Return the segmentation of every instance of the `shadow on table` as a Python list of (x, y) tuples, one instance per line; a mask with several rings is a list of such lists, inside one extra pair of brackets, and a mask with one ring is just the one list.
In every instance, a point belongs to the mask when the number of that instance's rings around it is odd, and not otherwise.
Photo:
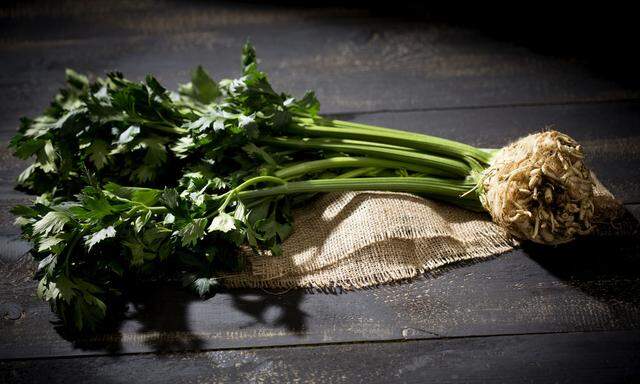
[(528, 256), (546, 270), (566, 283), (593, 297), (607, 306), (615, 318), (624, 318), (624, 312), (640, 306), (640, 281), (637, 274), (640, 269), (640, 237), (638, 233), (639, 222), (627, 211), (621, 229), (622, 235), (616, 235), (614, 230), (609, 230), (606, 234), (582, 239), (566, 245), (555, 247), (547, 247), (529, 243), (522, 246)]
[[(115, 355), (125, 352), (150, 351), (156, 353), (162, 353), (180, 351), (197, 351), (206, 347), (201, 333), (215, 332), (218, 325), (214, 319), (200, 318), (194, 319), (192, 313), (202, 299), (177, 284), (165, 284), (163, 285), (143, 285), (129, 292), (130, 303), (122, 304), (117, 318), (110, 319), (97, 334), (85, 335), (70, 332), (60, 324), (55, 327), (60, 336), (72, 343), (75, 348), (87, 351), (105, 352)], [(300, 307), (304, 297), (304, 290), (295, 290), (279, 293), (271, 293), (267, 291), (243, 289), (226, 291), (218, 294), (231, 298), (231, 303), (226, 309), (230, 314), (222, 313), (218, 315), (223, 319), (235, 318), (234, 310), (252, 319), (247, 323), (239, 323), (237, 329), (240, 330), (259, 325), (270, 330), (282, 328), (295, 336), (303, 336), (305, 332), (307, 315)], [(193, 329), (196, 324), (204, 324), (207, 328)], [(210, 305), (222, 305), (218, 302)]]
[[(130, 302), (122, 307), (119, 318), (113, 320), (96, 336), (84, 336), (68, 334), (61, 326), (57, 328), (60, 335), (79, 349), (117, 354), (126, 351), (150, 351), (159, 353), (175, 351), (193, 351), (205, 348), (202, 333), (215, 331), (218, 326), (215, 320), (200, 316), (196, 319), (190, 313), (201, 299), (177, 284), (141, 285), (129, 293)], [(540, 246), (530, 243), (524, 244), (523, 249), (530, 258), (554, 276), (606, 305), (616, 319), (623, 321), (629, 317), (629, 311), (640, 309), (640, 282), (637, 272), (640, 268), (640, 239), (637, 221), (628, 211), (622, 229), (610, 231), (559, 247)], [(237, 331), (254, 327), (271, 331), (283, 329), (291, 335), (301, 337), (305, 335), (307, 315), (301, 308), (306, 291), (301, 289), (277, 292), (255, 289), (238, 289), (221, 292), (222, 300), (205, 305), (225, 305), (215, 312), (218, 319), (238, 322)], [(486, 260), (482, 259), (453, 264), (429, 273), (434, 277), (452, 269)]]
[[(203, 347), (203, 341), (198, 335), (192, 332), (188, 317), (188, 309), (191, 303), (200, 299), (177, 284), (167, 284), (161, 285), (149, 284), (139, 286), (129, 291), (129, 303), (120, 303), (120, 310), (113, 310), (114, 317), (108, 320), (99, 332), (88, 335), (72, 333), (61, 325), (56, 326), (56, 331), (66, 340), (73, 343), (75, 348), (92, 351), (104, 351), (110, 354), (117, 354), (123, 352), (123, 344), (127, 344), (127, 350), (148, 350), (159, 353), (174, 351), (189, 351), (198, 350)], [(134, 325), (133, 329), (129, 329), (130, 325)]]
[(297, 289), (281, 292), (283, 293), (270, 292), (263, 290), (232, 290), (226, 293), (231, 297), (233, 307), (244, 314), (248, 315), (252, 318), (252, 322), (242, 326), (243, 329), (257, 324), (263, 324), (272, 327), (281, 327), (298, 336), (303, 336), (306, 329), (306, 319), (308, 316), (300, 307), (304, 297), (304, 290)]

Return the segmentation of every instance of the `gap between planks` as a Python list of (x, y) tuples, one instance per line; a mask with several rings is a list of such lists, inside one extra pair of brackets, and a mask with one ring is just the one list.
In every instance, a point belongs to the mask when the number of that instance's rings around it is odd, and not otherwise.
[(78, 359), (98, 357), (129, 356), (160, 355), (218, 352), (225, 351), (244, 351), (278, 349), (289, 349), (323, 347), (353, 345), (396, 344), (408, 342), (429, 342), (453, 340), (478, 339), (494, 339), (514, 337), (532, 337), (548, 335), (611, 334), (640, 333), (638, 329), (630, 329), (602, 330), (578, 331), (525, 332), (523, 333), (508, 333), (475, 335), (453, 336), (419, 337), (372, 340), (356, 340), (329, 342), (325, 342), (294, 344), (284, 344), (221, 348), (207, 348), (192, 350), (186, 349), (171, 351), (156, 352), (152, 351), (136, 352), (122, 352), (109, 354), (99, 353), (76, 355), (40, 356), (21, 358), (1, 358), (0, 362), (26, 361), (72, 359)]
[(629, 97), (627, 98), (599, 99), (590, 99), (567, 101), (551, 102), (534, 102), (493, 104), (443, 107), (427, 107), (413, 108), (383, 109), (377, 110), (327, 113), (322, 115), (326, 117), (339, 117), (343, 116), (354, 117), (375, 114), (405, 113), (422, 112), (454, 111), (461, 110), (501, 109), (531, 107), (560, 106), (589, 105), (637, 103), (640, 102), (640, 98), (636, 97)]

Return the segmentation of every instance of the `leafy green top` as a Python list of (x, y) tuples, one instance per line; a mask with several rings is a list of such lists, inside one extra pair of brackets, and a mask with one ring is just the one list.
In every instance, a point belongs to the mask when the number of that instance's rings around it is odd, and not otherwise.
[[(202, 295), (211, 294), (218, 285), (219, 271), (242, 269), (246, 252), (281, 253), (281, 244), (291, 231), (291, 205), (309, 198), (310, 189), (289, 198), (273, 191), (295, 190), (287, 181), (345, 177), (446, 175), (451, 168), (453, 177), (464, 177), (473, 164), (466, 159), (469, 146), (430, 137), (436, 154), (420, 153), (426, 142), (412, 134), (382, 133), (378, 142), (351, 141), (351, 135), (370, 137), (359, 124), (345, 123), (339, 127), (318, 115), (320, 105), (311, 91), (299, 99), (274, 91), (265, 74), (258, 69), (255, 50), (248, 43), (243, 47), (241, 77), (215, 82), (201, 66), (194, 71), (190, 83), (179, 86), (177, 93), (166, 90), (153, 75), (135, 83), (114, 72), (93, 81), (68, 69), (65, 85), (42, 116), (23, 120), (10, 145), (17, 157), (35, 160), (18, 178), (18, 188), (38, 196), (32, 205), (13, 208), (24, 238), (34, 243), (31, 252), (38, 264), (38, 293), (69, 326), (79, 330), (94, 330), (122, 299), (130, 282), (138, 280), (166, 280), (179, 278)], [(451, 197), (467, 187), (464, 179), (444, 183), (438, 191), (440, 198)], [(341, 174), (336, 164), (360, 164), (360, 168)], [(433, 178), (425, 184), (430, 191), (436, 190), (441, 181)], [(461, 204), (479, 203), (471, 197), (457, 201)], [(319, 130), (330, 137), (310, 139)], [(399, 146), (394, 143), (423, 145), (416, 148)], [(460, 156), (456, 159), (442, 157), (442, 152)]]
[(120, 296), (126, 283), (134, 277), (151, 279), (180, 277), (202, 295), (210, 293), (217, 286), (216, 271), (242, 268), (242, 246), (279, 253), (280, 244), (290, 231), (290, 200), (275, 198), (260, 199), (248, 206), (234, 197), (242, 183), (256, 176), (270, 173), (284, 161), (293, 161), (309, 155), (286, 152), (278, 153), (253, 144), (258, 138), (285, 132), (295, 116), (317, 116), (319, 105), (312, 93), (299, 100), (273, 90), (265, 73), (258, 70), (254, 48), (246, 43), (242, 57), (242, 77), (215, 82), (201, 66), (195, 69), (190, 83), (179, 86), (178, 92), (169, 92), (150, 74), (143, 82), (132, 82), (116, 72), (92, 82), (85, 76), (67, 69), (65, 86), (42, 115), (32, 119), (24, 118), (10, 146), (18, 158), (35, 160), (18, 178), (17, 188), (39, 196), (31, 206), (17, 206), (13, 210), (25, 238), (34, 243), (32, 254), (38, 262), (38, 295), (50, 303), (66, 324), (81, 330), (94, 329), (108, 313), (107, 306)]

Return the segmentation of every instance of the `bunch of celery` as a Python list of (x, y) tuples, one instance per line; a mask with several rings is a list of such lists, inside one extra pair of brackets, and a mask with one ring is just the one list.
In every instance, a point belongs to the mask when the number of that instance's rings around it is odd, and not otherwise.
[(152, 75), (143, 82), (131, 82), (117, 72), (91, 82), (86, 77), (67, 70), (67, 87), (62, 89), (42, 116), (22, 120), (19, 132), (10, 143), (17, 157), (35, 160), (18, 178), (18, 188), (38, 196), (31, 206), (17, 206), (13, 210), (25, 238), (33, 243), (32, 255), (38, 263), (38, 293), (68, 325), (80, 330), (95, 328), (125, 296), (128, 282), (142, 279), (169, 280), (179, 277), (203, 295), (213, 292), (219, 272), (243, 268), (241, 247), (277, 254), (292, 229), (291, 206), (324, 191), (377, 190), (409, 192), (442, 200), (470, 209), (489, 211), (495, 221), (517, 236), (547, 243), (561, 243), (590, 230), (592, 183), (582, 161), (581, 147), (566, 136), (553, 131), (531, 136), (499, 151), (484, 150), (451, 140), (362, 124), (322, 118), (313, 92), (299, 99), (273, 91), (265, 73), (258, 70), (254, 49), (248, 44), (243, 49), (241, 78), (216, 82), (200, 67), (194, 71), (191, 82), (170, 93)]

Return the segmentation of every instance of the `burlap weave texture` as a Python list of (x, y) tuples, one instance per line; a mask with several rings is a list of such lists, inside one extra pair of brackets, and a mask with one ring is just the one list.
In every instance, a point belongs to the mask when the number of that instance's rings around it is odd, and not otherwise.
[[(293, 288), (300, 287), (356, 289), (413, 278), (426, 272), (454, 263), (491, 257), (514, 249), (519, 243), (493, 222), (487, 214), (468, 211), (449, 204), (423, 198), (410, 194), (372, 191), (327, 194), (294, 211), (294, 232), (284, 243), (282, 256), (250, 255), (247, 272), (223, 277), (227, 287)], [(607, 190), (596, 180), (595, 194), (600, 210), (596, 215), (609, 217), (617, 214), (621, 207)]]

